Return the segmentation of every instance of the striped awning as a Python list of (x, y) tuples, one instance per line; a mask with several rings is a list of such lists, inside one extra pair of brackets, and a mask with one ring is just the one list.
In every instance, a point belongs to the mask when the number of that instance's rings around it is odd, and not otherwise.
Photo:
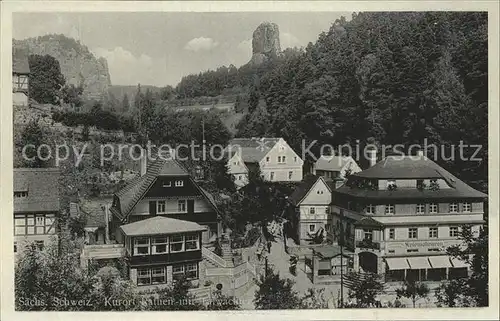
[(411, 269), (430, 269), (431, 267), (428, 257), (410, 257), (408, 258), (408, 262), (409, 264)]
[(407, 258), (385, 258), (385, 260), (390, 271), (391, 270), (401, 270), (408, 269), (410, 268), (406, 259)]
[(448, 268), (452, 267), (452, 265), (450, 261), (450, 257), (448, 256), (430, 256), (429, 259), (432, 268)]
[(451, 259), (451, 263), (452, 263), (454, 268), (460, 268), (469, 267), (469, 264), (466, 262), (457, 258), (452, 257)]

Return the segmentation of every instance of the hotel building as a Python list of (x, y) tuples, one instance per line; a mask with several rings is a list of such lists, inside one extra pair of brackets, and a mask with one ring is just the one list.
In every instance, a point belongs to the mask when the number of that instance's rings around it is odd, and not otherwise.
[(459, 237), (462, 228), (468, 225), (477, 236), (483, 223), (484, 205), (487, 195), (474, 189), (420, 153), (416, 156), (389, 156), (376, 164), (376, 154), (373, 152), (370, 168), (350, 176), (345, 185), (332, 191), (332, 221), (335, 239), (354, 252), (354, 270), (385, 274), (387, 282), (412, 278), (423, 280), (439, 280), (464, 276), (468, 274), (468, 267), (463, 261), (447, 256), (446, 249), (450, 246), (462, 243)]

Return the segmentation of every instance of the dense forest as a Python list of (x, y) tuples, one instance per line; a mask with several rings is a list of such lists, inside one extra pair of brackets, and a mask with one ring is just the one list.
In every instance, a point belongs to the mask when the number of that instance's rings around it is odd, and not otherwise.
[[(313, 140), (335, 146), (370, 141), (381, 145), (396, 144), (424, 144), (424, 140), (445, 147), (445, 154), (437, 156), (437, 161), (450, 170), (483, 190), (487, 180), (487, 125), (488, 87), (487, 14), (463, 12), (423, 12), (419, 13), (365, 13), (353, 14), (352, 20), (338, 19), (328, 31), (321, 34), (315, 44), (310, 43), (300, 55), (291, 56), (260, 78), (249, 103), (250, 112), (239, 125), (239, 136), (283, 136), (296, 150), (301, 150), (302, 139), (306, 141), (306, 147)], [(481, 162), (474, 161), (446, 160), (451, 154), (452, 145), (458, 146), (461, 140), (466, 145), (483, 145), (477, 157), (483, 158)], [(464, 155), (471, 158), (475, 148), (464, 149)], [(456, 149), (454, 158), (460, 158)], [(265, 104), (255, 102), (262, 99)]]

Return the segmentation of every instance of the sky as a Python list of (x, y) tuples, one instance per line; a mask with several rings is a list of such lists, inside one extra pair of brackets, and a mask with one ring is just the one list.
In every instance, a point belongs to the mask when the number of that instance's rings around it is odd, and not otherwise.
[(251, 46), (252, 33), (261, 22), (267, 21), (279, 24), (281, 48), (306, 46), (310, 42), (315, 42), (321, 32), (327, 31), (333, 22), (341, 16), (351, 17), (349, 12), (307, 12), (199, 13), (136, 12), (95, 12), (91, 13), (14, 13), (13, 38), (18, 40), (52, 33), (63, 34), (78, 40), (85, 45), (98, 57), (107, 58), (112, 85), (134, 85), (139, 84), (161, 86), (170, 85), (175, 86), (183, 76), (231, 64), (239, 67), (250, 60), (252, 51)]

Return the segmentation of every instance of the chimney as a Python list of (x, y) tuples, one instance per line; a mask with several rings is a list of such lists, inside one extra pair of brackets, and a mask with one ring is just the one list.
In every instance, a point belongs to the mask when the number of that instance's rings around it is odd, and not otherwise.
[(144, 150), (143, 152), (145, 154), (141, 157), (140, 162), (140, 175), (143, 176), (146, 174), (147, 170), (147, 154)]
[(369, 161), (369, 167), (370, 167), (374, 166), (377, 162), (377, 152), (376, 148), (371, 149), (367, 150), (367, 154)]

